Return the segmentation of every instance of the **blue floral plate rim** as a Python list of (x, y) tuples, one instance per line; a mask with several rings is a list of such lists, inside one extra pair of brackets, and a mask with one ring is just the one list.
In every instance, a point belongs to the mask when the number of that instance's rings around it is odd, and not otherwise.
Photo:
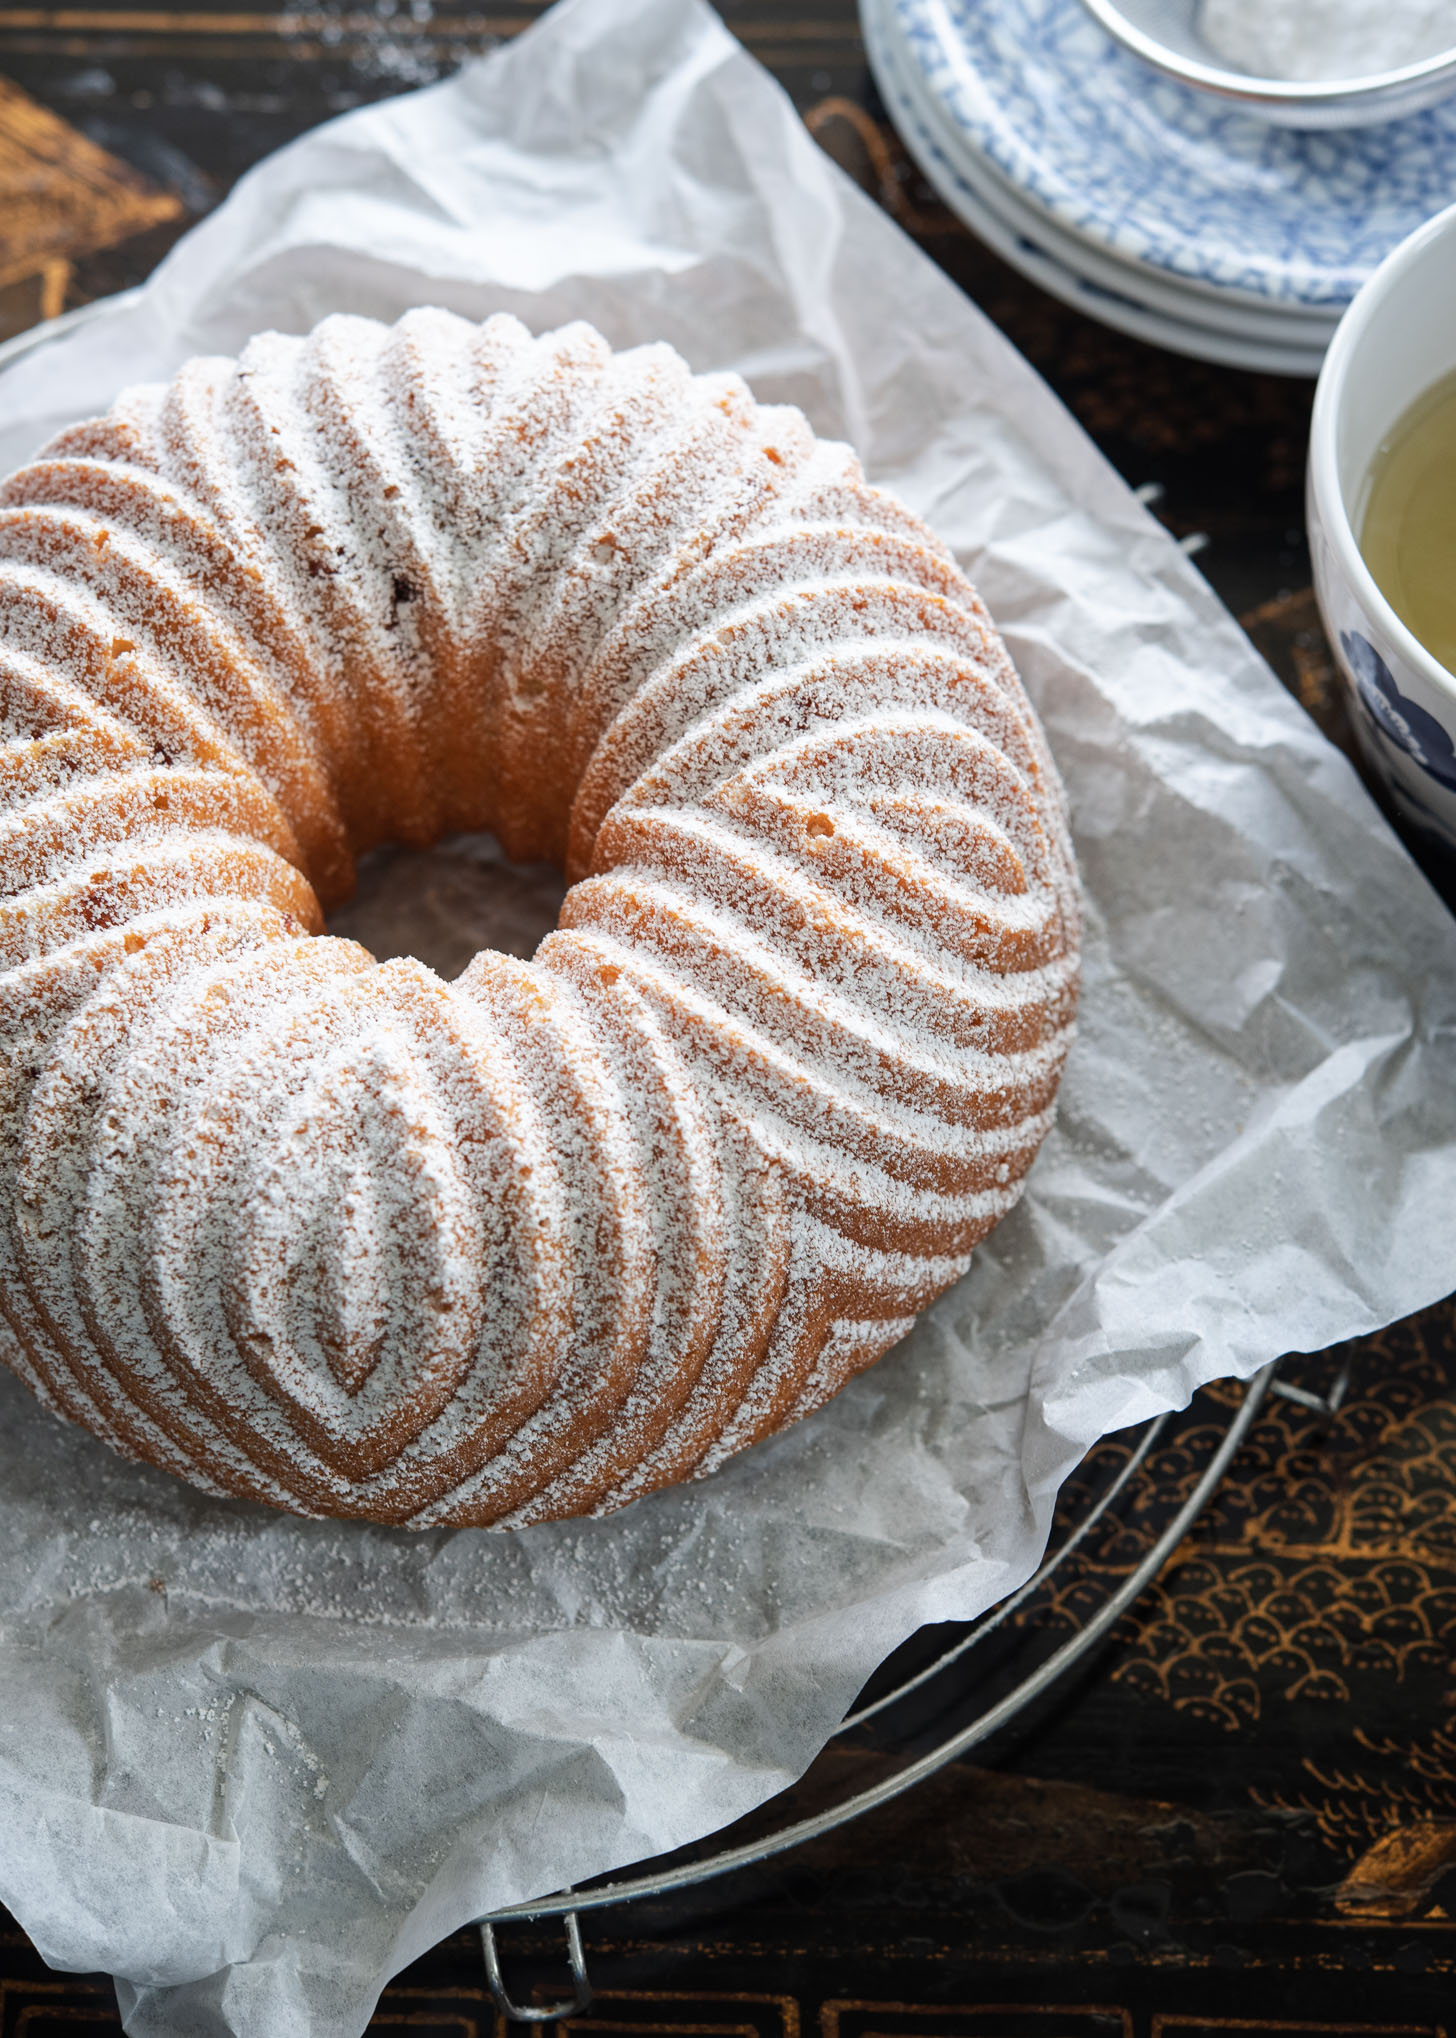
[(1317, 373), (1322, 349), (1291, 346), (1217, 332), (1161, 313), (1090, 279), (996, 212), (947, 155), (938, 136), (931, 132), (898, 74), (879, 17), (890, 0), (862, 0), (861, 10), (871, 68), (893, 119), (921, 169), (952, 211), (1010, 265), (1064, 303), (1132, 337), (1196, 359), (1268, 373), (1311, 378)]
[(1282, 303), (1339, 312), (1389, 249), (1448, 201), (1456, 173), (1456, 103), (1381, 126), (1331, 134), (1276, 128), (1152, 73), (1110, 39), (1077, 0), (893, 0), (896, 40), (969, 145), (1030, 201), (1083, 241), (1135, 266), (1160, 271), (1182, 284), (1269, 305)]
[(1036, 207), (978, 151), (972, 148), (895, 46), (891, 0), (862, 0), (861, 13), (869, 53), (887, 103), (893, 93), (897, 126), (911, 120), (943, 161), (943, 175), (967, 189), (973, 201), (1095, 289), (1128, 299), (1152, 314), (1248, 343), (1250, 349), (1291, 348), (1299, 350), (1306, 362), (1320, 359), (1341, 316), (1337, 309), (1284, 304), (1191, 286), (1165, 272), (1117, 258), (1106, 249), (1068, 231), (1048, 213)]

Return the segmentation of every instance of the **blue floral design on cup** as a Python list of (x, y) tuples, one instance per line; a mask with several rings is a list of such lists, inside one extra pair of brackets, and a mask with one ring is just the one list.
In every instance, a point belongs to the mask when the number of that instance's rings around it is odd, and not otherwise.
[(1388, 665), (1372, 644), (1360, 632), (1343, 630), (1339, 640), (1356, 682), (1357, 697), (1378, 734), (1402, 751), (1442, 786), (1456, 792), (1456, 747), (1443, 725), (1428, 711), (1400, 692)]

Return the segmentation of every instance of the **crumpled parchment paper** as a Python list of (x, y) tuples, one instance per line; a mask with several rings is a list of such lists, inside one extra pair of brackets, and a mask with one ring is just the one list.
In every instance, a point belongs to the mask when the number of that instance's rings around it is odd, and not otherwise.
[(699, 367), (738, 367), (764, 400), (796, 402), (945, 533), (984, 592), (1039, 703), (1070, 791), (1089, 909), (1084, 1010), (1060, 1116), (1021, 1206), (903, 1347), (821, 1413), (698, 1486), (651, 1497), (612, 1519), (498, 1533), (404, 1533), (292, 1520), (127, 1465), (0, 1382), (0, 1894), (53, 1963), (116, 1972), (129, 2032), (164, 2038), (355, 2038), (387, 1976), (467, 1918), (692, 1838), (756, 1805), (802, 1772), (871, 1668), (918, 1623), (983, 1610), (1034, 1568), (1058, 1483), (1099, 1434), (1185, 1400), (1196, 1383), (1367, 1330), (1456, 1286), (1456, 941), (1448, 919), (1339, 757), (1292, 704), (1190, 566), (990, 323), (820, 154), (782, 95), (698, 0), (568, 0), (515, 43), (445, 84), (335, 121), (265, 162), (173, 254), (142, 293), (22, 360), (0, 378), (0, 463), (9, 468), (61, 424), (202, 350), (230, 351), (267, 324), (300, 332), (335, 308), (389, 317), (425, 301), (477, 316), (505, 307), (537, 329), (585, 315), (618, 344), (665, 337)]

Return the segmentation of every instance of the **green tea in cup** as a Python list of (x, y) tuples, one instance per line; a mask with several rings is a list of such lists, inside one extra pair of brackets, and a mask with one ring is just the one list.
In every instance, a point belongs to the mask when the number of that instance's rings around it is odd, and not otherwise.
[(1434, 385), (1404, 412), (1376, 449), (1366, 486), (1359, 547), (1382, 594), (1412, 633), (1447, 670), (1456, 674), (1456, 376), (1455, 372)]

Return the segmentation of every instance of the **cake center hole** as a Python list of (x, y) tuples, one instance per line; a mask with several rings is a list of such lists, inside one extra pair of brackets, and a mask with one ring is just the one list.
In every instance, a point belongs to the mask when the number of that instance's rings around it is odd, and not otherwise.
[(447, 980), (454, 980), (483, 948), (527, 959), (555, 925), (567, 887), (563, 874), (550, 863), (512, 864), (492, 834), (453, 835), (424, 851), (384, 845), (360, 857), (355, 897), (327, 917), (327, 933), (361, 942), (382, 962), (399, 956), (413, 956)]

